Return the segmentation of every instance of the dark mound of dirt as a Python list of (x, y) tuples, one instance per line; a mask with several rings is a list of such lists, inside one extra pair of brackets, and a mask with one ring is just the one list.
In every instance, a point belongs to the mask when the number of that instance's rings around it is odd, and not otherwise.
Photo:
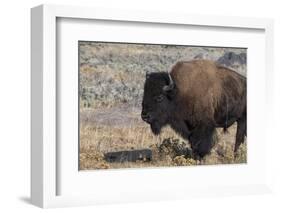
[(163, 140), (163, 142), (159, 145), (158, 150), (159, 148), (159, 153), (166, 154), (170, 155), (173, 159), (174, 158), (177, 156), (183, 156), (186, 158), (192, 158), (192, 152), (189, 148), (186, 142), (182, 141), (181, 141), (178, 139), (171, 138), (167, 138)]

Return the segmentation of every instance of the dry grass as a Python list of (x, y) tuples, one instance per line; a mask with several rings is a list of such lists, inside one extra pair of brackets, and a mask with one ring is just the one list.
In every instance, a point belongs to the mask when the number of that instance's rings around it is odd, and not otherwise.
[[(155, 136), (152, 134), (149, 126), (132, 126), (122, 127), (98, 126), (93, 125), (89, 126), (81, 126), (80, 133), (80, 170), (101, 169), (124, 168), (155, 167), (184, 166), (195, 165), (208, 165), (221, 164), (246, 163), (246, 158), (247, 154), (246, 143), (242, 144), (236, 156), (234, 156), (233, 149), (235, 136), (236, 126), (229, 128), (229, 133), (222, 133), (221, 128), (217, 132), (217, 142), (212, 150), (212, 152), (201, 161), (194, 161), (193, 159), (182, 156), (175, 156), (171, 149), (167, 149), (164, 151), (159, 148), (165, 138), (170, 138), (179, 139), (180, 144), (181, 142), (187, 143), (171, 129), (166, 127), (159, 136)], [(153, 154), (153, 158), (151, 162), (145, 162), (139, 161), (137, 162), (109, 163), (103, 160), (103, 153), (115, 151), (141, 149), (143, 148), (148, 148), (152, 150)]]

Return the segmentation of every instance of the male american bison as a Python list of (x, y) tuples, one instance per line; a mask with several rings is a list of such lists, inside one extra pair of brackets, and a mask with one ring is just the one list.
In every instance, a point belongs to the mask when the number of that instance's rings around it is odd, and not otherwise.
[(200, 159), (210, 152), (213, 144), (213, 135), (216, 127), (221, 127), (225, 130), (237, 121), (237, 126), (236, 141), (234, 151), (235, 153), (246, 136), (247, 111), (246, 94), (246, 78), (234, 71), (208, 60), (194, 60), (190, 61), (185, 61), (177, 62), (173, 67), (170, 73), (164, 72), (147, 73), (145, 82), (141, 116), (144, 121), (150, 124), (153, 134), (159, 134), (163, 126), (169, 125), (184, 138), (190, 142), (193, 154), (195, 158)]

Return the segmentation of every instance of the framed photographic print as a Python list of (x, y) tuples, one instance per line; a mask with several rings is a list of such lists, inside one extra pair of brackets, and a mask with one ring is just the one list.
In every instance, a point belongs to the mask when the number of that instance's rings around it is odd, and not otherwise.
[[(164, 14), (139, 11), (105, 10), (95, 8), (43, 5), (31, 10), (32, 35), (32, 130), (31, 195), (32, 203), (41, 207), (84, 205), (103, 203), (134, 202), (150, 200), (181, 199), (191, 197), (214, 195), (237, 195), (270, 192), (270, 179), (271, 181), (269, 138), (272, 101), (270, 92), (272, 87), (273, 69), (272, 33), (273, 27), (272, 20), (266, 19), (206, 16), (198, 16), (183, 14)], [(262, 120), (265, 125), (259, 125)]]

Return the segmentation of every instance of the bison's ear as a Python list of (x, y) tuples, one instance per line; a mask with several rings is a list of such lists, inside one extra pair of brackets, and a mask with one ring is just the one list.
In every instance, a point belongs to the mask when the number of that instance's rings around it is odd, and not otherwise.
[(176, 94), (176, 86), (170, 74), (168, 74), (169, 79), (169, 83), (163, 87), (163, 88), (164, 95), (165, 93), (169, 100), (173, 99)]

